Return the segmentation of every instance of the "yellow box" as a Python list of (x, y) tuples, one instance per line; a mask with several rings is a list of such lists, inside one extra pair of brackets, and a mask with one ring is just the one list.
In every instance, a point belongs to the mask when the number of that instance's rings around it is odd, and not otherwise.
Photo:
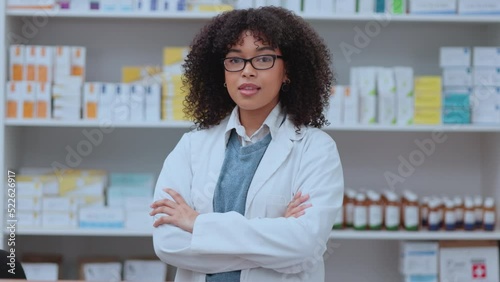
[(427, 125), (438, 125), (442, 123), (442, 113), (441, 108), (420, 108), (416, 107), (415, 109), (414, 120), (414, 124)]
[(163, 53), (163, 65), (166, 66), (170, 66), (176, 64), (182, 64), (187, 55), (189, 51), (189, 47), (165, 47)]
[(122, 68), (122, 82), (124, 83), (128, 83), (137, 82), (145, 79), (154, 77), (154, 76), (159, 74), (163, 71), (162, 70), (160, 66), (127, 66)]
[(419, 90), (432, 90), (441, 91), (442, 85), (442, 83), (441, 76), (419, 76), (415, 78), (415, 85), (414, 87), (416, 91)]
[(438, 93), (430, 94), (430, 92), (420, 92), (418, 95), (415, 91), (416, 94), (414, 99), (415, 107), (441, 107), (442, 105), (442, 98), (441, 93)]

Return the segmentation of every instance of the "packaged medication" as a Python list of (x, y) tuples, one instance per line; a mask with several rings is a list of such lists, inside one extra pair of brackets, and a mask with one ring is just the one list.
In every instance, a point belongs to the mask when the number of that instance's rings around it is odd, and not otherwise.
[(145, 121), (159, 121), (161, 113), (161, 87), (158, 83), (154, 85), (146, 86), (145, 93)]
[(378, 68), (377, 70), (378, 108), (378, 117), (377, 119), (379, 124), (389, 125), (392, 124), (396, 124), (396, 115), (397, 117), (396, 108), (397, 104), (395, 79), (393, 69), (389, 68)]
[(419, 212), (420, 214), (419, 207), (418, 199), (417, 195), (409, 191), (405, 191), (404, 196), (405, 200), (406, 200), (404, 205), (403, 206), (404, 211), (403, 212), (404, 220), (403, 224), (406, 230), (411, 231), (415, 231), (419, 229)]
[(409, 0), (409, 13), (412, 14), (457, 14), (457, 0)]
[(53, 80), (53, 47), (43, 46), (36, 46), (36, 62), (37, 72), (38, 76), (36, 80), (43, 83), (51, 83)]
[(373, 14), (375, 11), (376, 0), (357, 0), (357, 13), (360, 14)]
[(474, 230), (476, 225), (476, 217), (474, 209), (474, 202), (472, 198), (468, 197), (466, 197), (464, 201), (465, 206), (464, 215), (464, 229), (470, 231)]
[(41, 82), (36, 84), (36, 118), (43, 119), (48, 119), (51, 117), (52, 109), (51, 88), (52, 90), (51, 83), (43, 83)]
[(494, 199), (490, 197), (489, 197), (485, 199), (483, 210), (484, 208), (483, 221), (483, 229), (487, 231), (492, 231), (495, 229), (496, 217), (496, 211), (495, 206)]
[(36, 84), (33, 82), (26, 82), (24, 91), (22, 95), (22, 118), (27, 119), (31, 119), (35, 117), (36, 113)]
[(22, 101), (21, 94), (25, 86), (25, 82), (8, 81), (7, 84), (6, 94), (7, 92), (6, 103), (7, 106), (6, 111), (6, 117), (14, 119), (21, 118), (22, 106)]
[(439, 202), (435, 199), (431, 199), (428, 205), (429, 209), (428, 222), (428, 230), (431, 231), (436, 231), (440, 229), (440, 206)]
[(387, 202), (386, 202), (384, 214), (384, 221), (386, 230), (391, 231), (396, 231), (399, 229), (400, 225), (400, 212), (401, 208), (398, 197), (396, 193), (390, 191), (386, 191), (385, 196)]
[(338, 14), (355, 14), (356, 12), (356, 0), (335, 0), (335, 13)]
[(98, 119), (98, 109), (100, 92), (101, 88), (101, 84), (99, 83), (90, 83), (90, 82), (84, 84), (84, 95), (83, 99), (84, 101), (84, 109), (83, 118), (86, 119)]
[(367, 229), (368, 221), (368, 205), (365, 194), (361, 193), (356, 194), (356, 199), (354, 209), (354, 220), (353, 225), (354, 229), (359, 230), (365, 230)]
[(467, 67), (471, 66), (472, 50), (468, 47), (440, 47), (440, 67), (444, 68), (445, 67)]
[(500, 65), (500, 47), (474, 47), (473, 50), (473, 66), (477, 67), (480, 66), (499, 67)]
[(458, 10), (459, 14), (486, 14), (484, 15), (500, 14), (500, 2), (496, 0), (459, 0), (458, 3), (459, 3)]
[(496, 87), (500, 86), (500, 67), (474, 67), (473, 72), (473, 84), (476, 86), (492, 86)]
[(408, 67), (394, 67), (394, 73), (396, 89), (396, 107), (397, 111), (396, 118), (398, 125), (409, 125), (413, 124), (414, 108), (414, 80), (413, 69)]
[(472, 86), (473, 84), (472, 71), (470, 67), (446, 67), (448, 68), (443, 68), (443, 85), (444, 87), (449, 86)]
[(82, 84), (85, 80), (85, 69), (86, 53), (86, 49), (83, 47), (71, 47), (71, 74), (72, 76), (81, 77)]
[(54, 73), (54, 80), (56, 83), (60, 82), (64, 83), (69, 75), (71, 77), (71, 47), (65, 46), (55, 46)]
[(133, 121), (144, 121), (145, 117), (145, 87), (139, 84), (135, 84), (130, 86), (130, 120)]
[(28, 46), (26, 46), (26, 57), (25, 61), (26, 75), (26, 80), (29, 81), (36, 81), (38, 77), (37, 72), (37, 47), (32, 45)]
[(370, 230), (378, 230), (382, 229), (383, 221), (383, 205), (382, 203), (380, 194), (377, 193), (370, 190), (367, 194), (369, 200), (368, 215), (369, 213), (368, 220), (368, 226)]
[(357, 80), (360, 93), (360, 122), (363, 124), (373, 124), (377, 123), (377, 110), (376, 73), (376, 68), (372, 67), (362, 67), (357, 70)]
[(9, 58), (9, 65), (10, 81), (21, 81), (25, 80), (26, 73), (24, 69), (25, 65), (25, 61), (26, 45), (11, 45), (9, 51), (10, 51)]
[(444, 222), (445, 230), (450, 231), (454, 231), (456, 227), (456, 219), (455, 215), (454, 202), (448, 199), (445, 202), (444, 218)]

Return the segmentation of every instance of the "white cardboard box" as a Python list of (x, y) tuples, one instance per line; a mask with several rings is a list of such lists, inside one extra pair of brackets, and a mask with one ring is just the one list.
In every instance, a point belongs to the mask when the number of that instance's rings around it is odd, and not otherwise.
[(458, 11), (459, 14), (500, 14), (500, 1), (496, 0), (458, 0), (459, 4)]
[(456, 14), (457, 10), (457, 0), (410, 0), (409, 3), (410, 4), (409, 11), (412, 14)]
[(438, 275), (438, 267), (439, 247), (438, 243), (432, 242), (401, 242), (400, 247), (400, 273), (404, 275)]
[(440, 267), (440, 282), (499, 282), (499, 251), (497, 242), (493, 241), (457, 241), (453, 242), (449, 241), (442, 241), (440, 244), (440, 253), (439, 257)]
[(167, 265), (161, 261), (149, 260), (126, 260), (124, 263), (124, 281), (135, 281), (140, 282), (144, 281), (155, 282), (161, 282), (166, 281)]
[(470, 67), (446, 67), (444, 68), (443, 69), (443, 78), (442, 82), (444, 87), (449, 86), (472, 86), (473, 82), (472, 75), (472, 71)]
[(472, 54), (471, 48), (467, 47), (440, 47), (440, 67), (467, 67), (471, 66), (471, 62)]
[(473, 50), (473, 66), (477, 67), (478, 66), (500, 67), (500, 48), (496, 47), (474, 47)]

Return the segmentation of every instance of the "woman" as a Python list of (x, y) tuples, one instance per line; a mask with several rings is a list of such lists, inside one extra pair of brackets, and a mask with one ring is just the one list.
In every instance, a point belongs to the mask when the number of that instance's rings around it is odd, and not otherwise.
[(285, 9), (273, 7), (230, 11), (217, 16), (201, 30), (194, 40), (185, 63), (185, 85), (190, 88), (186, 100), (186, 113), (193, 118), (199, 129), (185, 134), (166, 159), (155, 189), (155, 201), (152, 205), (155, 220), (153, 238), (155, 251), (161, 260), (177, 267), (176, 281), (324, 281), (323, 255), (335, 216), (342, 206), (343, 190), (343, 174), (337, 148), (330, 136), (318, 129), (326, 123), (322, 110), (327, 106), (333, 75), (329, 67), (330, 59), (328, 49), (313, 29), (303, 20)]

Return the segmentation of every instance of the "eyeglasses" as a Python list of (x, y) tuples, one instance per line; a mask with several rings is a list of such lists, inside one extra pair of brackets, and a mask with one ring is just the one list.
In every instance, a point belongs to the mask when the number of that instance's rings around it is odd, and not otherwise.
[(246, 67), (246, 63), (249, 61), (253, 68), (257, 70), (266, 70), (272, 68), (274, 65), (277, 58), (282, 59), (283, 57), (279, 55), (261, 55), (248, 59), (236, 57), (232, 57), (224, 58), (223, 62), (225, 70), (229, 72), (237, 72), (242, 70)]

